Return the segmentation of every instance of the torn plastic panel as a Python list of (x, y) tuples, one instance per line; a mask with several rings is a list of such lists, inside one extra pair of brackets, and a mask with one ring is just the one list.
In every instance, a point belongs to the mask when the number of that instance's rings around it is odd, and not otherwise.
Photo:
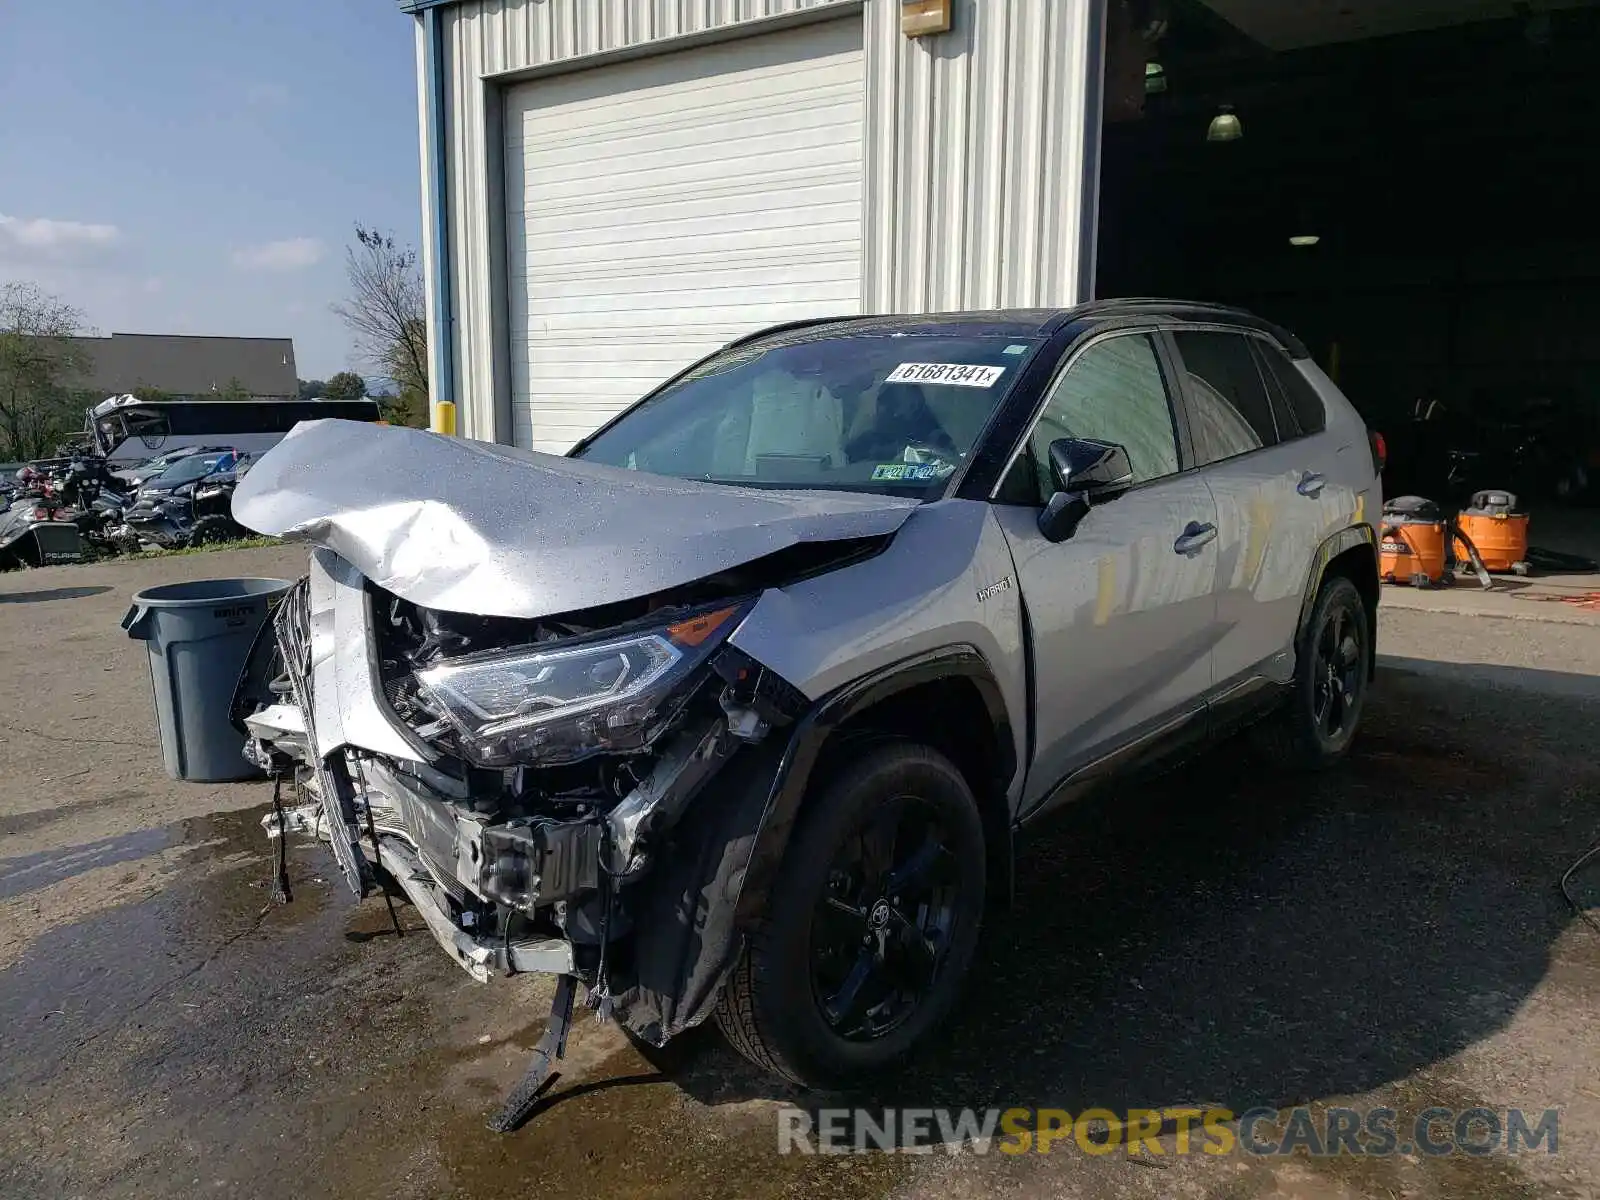
[[(685, 986), (705, 967), (718, 979), (734, 952), (731, 917), (740, 843), (747, 848), (764, 802), (746, 804), (744, 843), (719, 830), (731, 812), (728, 784), (743, 777), (775, 727), (791, 723), (806, 701), (796, 690), (724, 640), (742, 607), (688, 608), (666, 599), (622, 629), (596, 630), (592, 618), (517, 624), (419, 610), (374, 588), (354, 589), (335, 560), (324, 564), (324, 612), (363, 614), (374, 668), (313, 682), (315, 625), (310, 584), (301, 584), (280, 618), (275, 659), (255, 671), (283, 684), (243, 683), (240, 690), (268, 699), (242, 721), (261, 760), (290, 768), (310, 800), (315, 820), (290, 822), (358, 860), (352, 881), (364, 886), (373, 864), (393, 875), (440, 942), (476, 979), (541, 963), (569, 966), (597, 992), (618, 995), (617, 1015), (640, 1032), (662, 1038), (708, 1012), (692, 1002), (684, 1017)], [(677, 687), (675, 706), (655, 737), (599, 750), (586, 759), (485, 768), (461, 753), (459, 729), (431, 719), (417, 675), (466, 652), (481, 657), (489, 640), (538, 652), (608, 645), (649, 628), (666, 630), (699, 656)], [(353, 744), (323, 755), (310, 732), (327, 726), (320, 713), (324, 695), (344, 713), (375, 714), (409, 744), (423, 743), (432, 761), (387, 755)], [(732, 851), (720, 873), (700, 880), (708, 852)], [(713, 887), (687, 909), (661, 892)], [(698, 837), (706, 845), (683, 859)], [(546, 952), (559, 943), (567, 958)]]

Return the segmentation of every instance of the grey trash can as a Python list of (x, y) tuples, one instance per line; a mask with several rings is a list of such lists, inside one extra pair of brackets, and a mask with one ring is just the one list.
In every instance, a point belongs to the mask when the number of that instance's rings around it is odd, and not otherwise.
[(136, 594), (122, 625), (130, 637), (146, 642), (165, 769), (175, 779), (202, 782), (221, 782), (260, 778), (262, 773), (242, 756), (244, 738), (230, 719), (231, 702), (256, 635), (278, 599), (293, 586), (289, 581), (270, 578), (240, 578), (189, 582), (150, 588)]

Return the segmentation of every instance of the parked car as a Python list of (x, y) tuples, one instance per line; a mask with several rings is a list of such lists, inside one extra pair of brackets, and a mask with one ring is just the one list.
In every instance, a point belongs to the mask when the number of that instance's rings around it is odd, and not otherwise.
[(657, 1044), (711, 1016), (753, 1062), (802, 1085), (836, 1085), (895, 1064), (950, 1013), (988, 915), (1010, 895), (1017, 834), (1048, 813), (1105, 785), (1174, 764), (1248, 724), (1271, 762), (1309, 770), (1336, 764), (1355, 737), (1375, 662), (1380, 449), (1356, 412), (1292, 334), (1237, 310), (1173, 302), (1111, 301), (1065, 310), (805, 321), (742, 339), (687, 369), (561, 457), (337, 421), (302, 426), (260, 460), (233, 500), (246, 527), (313, 543), (309, 576), (283, 604), (235, 700), (250, 755), (275, 772), (298, 775), (317, 799), (269, 826), (323, 835), (359, 893), (380, 865), (414, 903), (451, 957), (476, 977), (529, 969), (577, 979), (636, 1036)]
[[(228, 479), (230, 492), (235, 469), (244, 457), (234, 450), (188, 455), (144, 483), (123, 515), (126, 528), (142, 544), (164, 548), (182, 547), (197, 541), (221, 540), (229, 523), (213, 519), (201, 524), (195, 503), (197, 490), (215, 480)], [(219, 506), (212, 491), (204, 508), (212, 518), (220, 517), (226, 504)]]
[(206, 446), (194, 445), (181, 447), (167, 451), (117, 473), (119, 477), (135, 488), (160, 475), (181, 460), (199, 454), (221, 454), (232, 448), (225, 446)]
[(194, 454), (182, 456), (156, 473), (145, 478), (140, 485), (136, 494), (139, 498), (154, 499), (178, 491), (218, 472), (229, 471), (238, 458), (238, 453), (230, 448), (210, 448)]

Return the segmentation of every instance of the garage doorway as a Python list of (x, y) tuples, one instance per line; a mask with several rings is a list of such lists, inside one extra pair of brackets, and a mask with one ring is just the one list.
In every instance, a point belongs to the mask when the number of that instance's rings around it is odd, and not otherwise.
[(1102, 174), (1097, 294), (1176, 296), (1238, 304), (1294, 329), (1391, 447), (1386, 494), (1419, 493), (1456, 505), (1482, 486), (1512, 489), (1535, 511), (1535, 541), (1600, 557), (1600, 176), (1594, 169), (1595, 62), (1600, 61), (1600, 11), (1592, 4), (1435, 0), (1361, 0), (1287, 5), (1274, 0), (1114, 0)]

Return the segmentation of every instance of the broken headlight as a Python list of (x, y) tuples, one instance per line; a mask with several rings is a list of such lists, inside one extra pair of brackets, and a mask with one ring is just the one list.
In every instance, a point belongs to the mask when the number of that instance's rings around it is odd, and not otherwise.
[(736, 625), (742, 608), (726, 607), (691, 615), (670, 625), (587, 642), (566, 642), (445, 659), (417, 673), (417, 683), (455, 729), (462, 752), (481, 766), (498, 767), (522, 762), (571, 763), (598, 753), (634, 750), (649, 745), (675, 711), (685, 684)]

